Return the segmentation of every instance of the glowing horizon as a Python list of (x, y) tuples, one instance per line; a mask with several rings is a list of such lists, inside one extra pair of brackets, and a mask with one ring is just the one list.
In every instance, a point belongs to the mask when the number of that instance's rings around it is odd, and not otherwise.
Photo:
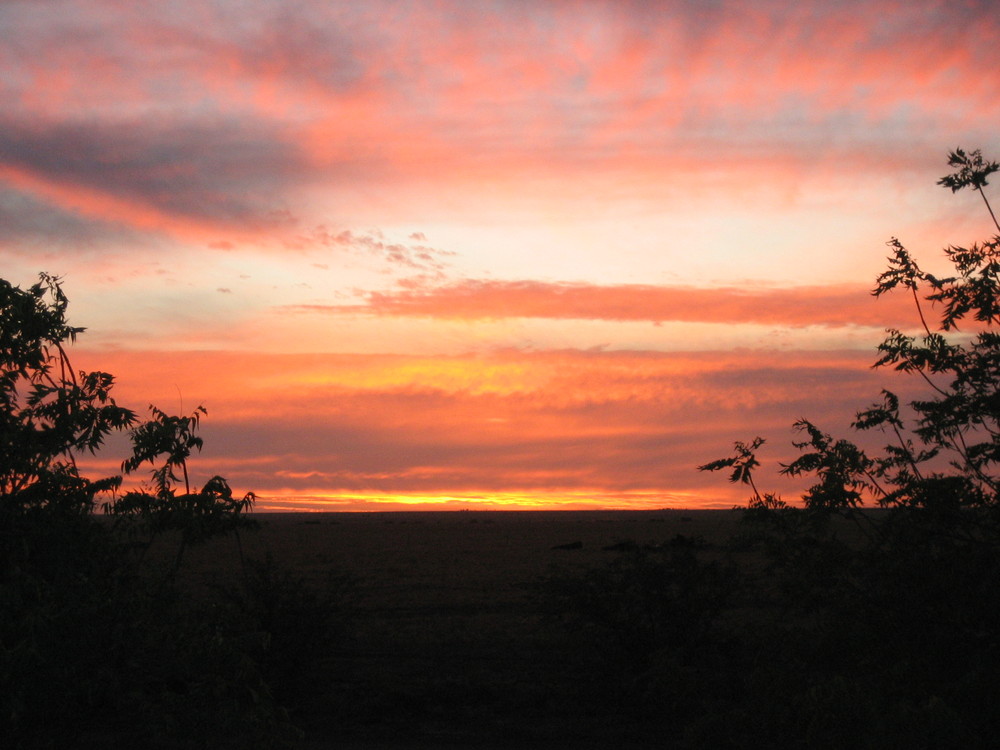
[(790, 424), (804, 416), (839, 434), (893, 376), (869, 370), (885, 326), (915, 327), (906, 296), (874, 300), (869, 293), (895, 235), (934, 273), (944, 247), (991, 236), (978, 196), (938, 188), (948, 150), (961, 145), (997, 158), (1000, 98), (989, 72), (1000, 62), (1000, 24), (988, 2), (740, 2), (571, 0), (567, 2), (301, 2), (249, 8), (232, 0), (125, 5), (109, 0), (13, 1), (0, 5), (0, 90), (0, 259), (3, 278), (26, 287), (43, 271), (63, 277), (71, 323), (88, 328), (71, 354), (77, 367), (114, 373), (119, 402), (141, 412), (149, 402), (175, 414), (206, 405), (205, 452), (191, 462), (196, 476), (224, 475), (237, 492), (255, 491), (263, 508), (376, 507), (727, 507), (746, 493), (694, 468), (726, 454), (733, 441), (764, 435), (768, 465), (791, 456)]

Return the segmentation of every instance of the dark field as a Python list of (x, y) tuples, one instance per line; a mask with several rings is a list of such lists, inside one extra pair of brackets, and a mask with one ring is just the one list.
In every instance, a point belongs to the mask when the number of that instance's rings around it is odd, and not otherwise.
[[(0, 621), (4, 717), (17, 733), (11, 747), (272, 748), (601, 748), (987, 748), (1000, 729), (995, 710), (1000, 671), (1000, 558), (983, 514), (962, 514), (948, 524), (921, 512), (865, 512), (841, 516), (784, 510), (747, 515), (726, 511), (581, 512), (479, 512), (259, 515), (257, 528), (184, 545), (176, 532), (160, 532), (147, 547), (148, 527), (68, 516), (59, 526), (25, 520), (6, 546), (32, 567), (9, 567)], [(41, 541), (25, 548), (24, 533)]]
[[(390, 608), (452, 606), (516, 600), (525, 585), (554, 572), (576, 572), (607, 562), (616, 550), (606, 549), (625, 541), (642, 546), (662, 546), (679, 534), (701, 538), (709, 543), (725, 543), (738, 528), (738, 511), (702, 510), (689, 511), (661, 510), (657, 511), (465, 511), (364, 513), (255, 514), (259, 528), (241, 535), (246, 556), (260, 559), (269, 555), (309, 581), (322, 581), (330, 571), (347, 574), (363, 585), (365, 598)], [(228, 537), (191, 550), (184, 566), (190, 576), (209, 579), (223, 571), (237, 572), (238, 556), (234, 541)]]
[[(332, 638), (300, 622), (303, 640), (285, 646), (293, 673), (287, 676), (297, 709), (292, 716), (306, 731), (306, 745), (372, 747), (467, 745), (602, 746), (606, 742), (648, 745), (660, 731), (658, 724), (603, 695), (607, 677), (593, 673), (592, 642), (572, 641), (582, 624), (560, 611), (561, 581), (581, 579), (625, 554), (665, 548), (679, 536), (701, 540), (699, 556), (710, 558), (737, 528), (738, 514), (730, 511), (660, 511), (511, 512), (491, 511), (257, 515), (259, 529), (241, 535), (246, 558), (267, 561), (292, 591), (331, 599)], [(226, 537), (190, 551), (184, 565), (184, 580), (203, 594), (241, 578), (235, 540)], [(310, 619), (310, 603), (301, 602), (301, 611), (287, 616)]]

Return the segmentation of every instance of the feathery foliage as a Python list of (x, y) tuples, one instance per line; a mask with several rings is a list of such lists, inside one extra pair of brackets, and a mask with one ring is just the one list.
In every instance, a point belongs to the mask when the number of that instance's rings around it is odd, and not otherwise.
[[(761, 744), (836, 747), (989, 747), (1000, 727), (987, 703), (1000, 691), (1000, 596), (994, 583), (1000, 575), (1000, 296), (1000, 236), (970, 245), (943, 250), (954, 271), (944, 278), (924, 271), (898, 239), (891, 239), (887, 270), (878, 277), (872, 294), (905, 293), (914, 300), (914, 325), (910, 330), (888, 329), (874, 364), (913, 378), (921, 395), (906, 401), (888, 389), (855, 416), (853, 430), (884, 435), (882, 450), (866, 450), (850, 439), (836, 438), (805, 418), (796, 422), (798, 457), (779, 468), (783, 475), (812, 478), (797, 508), (773, 494), (758, 492), (753, 476), (762, 439), (736, 443), (734, 455), (698, 467), (707, 471), (731, 469), (730, 479), (751, 486), (742, 542), (764, 562), (760, 574), (745, 576), (743, 591), (758, 624), (743, 628), (741, 652), (759, 654), (743, 673), (751, 694), (735, 704), (734, 717), (754, 721)], [(948, 155), (953, 172), (938, 182), (953, 192), (969, 188), (979, 193), (999, 234), (1000, 228), (984, 189), (1000, 165), (983, 159), (981, 152), (957, 150)]]
[[(113, 375), (74, 370), (67, 349), (85, 329), (67, 323), (68, 300), (57, 277), (41, 273), (38, 282), (24, 290), (0, 278), (0, 734), (8, 748), (140, 746), (145, 747), (269, 747), (287, 734), (288, 724), (261, 672), (268, 636), (255, 621), (192, 599), (173, 583), (185, 546), (246, 525), (245, 512), (254, 504), (252, 492), (237, 500), (223, 477), (212, 477), (199, 492), (191, 493), (187, 459), (203, 445), (196, 433), (202, 406), (190, 417), (175, 417), (151, 406), (152, 418), (141, 423), (134, 411), (118, 405), (112, 395)], [(100, 450), (111, 433), (130, 429), (134, 453), (122, 463), (124, 473), (152, 463), (153, 488), (120, 493), (122, 475), (90, 480), (82, 474), (77, 458)], [(167, 530), (180, 531), (174, 566), (165, 577), (141, 559), (151, 540)], [(103, 494), (105, 510), (116, 516), (116, 523), (100, 522), (92, 512)], [(150, 541), (137, 544), (129, 540), (145, 530)], [(174, 492), (174, 484), (183, 481), (183, 495)]]
[[(949, 246), (943, 250), (955, 273), (942, 279), (923, 270), (897, 237), (889, 241), (888, 269), (879, 276), (872, 294), (877, 297), (899, 290), (907, 291), (914, 300), (917, 333), (888, 328), (873, 367), (888, 368), (920, 378), (926, 393), (902, 407), (898, 395), (885, 389), (877, 402), (858, 412), (852, 426), (859, 431), (880, 431), (890, 438), (880, 455), (870, 455), (850, 440), (834, 439), (808, 420), (800, 420), (794, 427), (808, 437), (793, 444), (804, 453), (780, 471), (789, 476), (814, 476), (817, 481), (803, 494), (805, 508), (846, 514), (866, 504), (884, 507), (921, 509), (960, 525), (996, 524), (1000, 503), (1000, 330), (1000, 234), (968, 247)], [(938, 181), (955, 192), (969, 187), (980, 194), (999, 233), (1000, 228), (984, 190), (988, 176), (1000, 169), (998, 163), (984, 160), (979, 150), (968, 153), (960, 148), (949, 154), (949, 164), (957, 170)], [(762, 496), (755, 487), (752, 472), (759, 464), (755, 452), (765, 441), (758, 436), (750, 444), (736, 443), (734, 456), (698, 467), (709, 472), (732, 467), (731, 481), (741, 481), (752, 486), (751, 507), (784, 504), (773, 495)], [(975, 509), (977, 513), (955, 514), (961, 509)], [(935, 328), (927, 321), (937, 314)]]

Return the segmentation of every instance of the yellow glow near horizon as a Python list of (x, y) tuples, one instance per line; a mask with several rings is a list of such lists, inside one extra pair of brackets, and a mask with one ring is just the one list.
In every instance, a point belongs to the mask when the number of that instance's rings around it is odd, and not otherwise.
[(617, 510), (710, 509), (727, 509), (743, 502), (745, 493), (726, 492), (726, 487), (720, 491), (662, 493), (658, 491), (612, 492), (593, 491), (553, 492), (454, 493), (440, 494), (398, 493), (394, 494), (380, 493), (273, 494), (259, 498), (255, 507), (256, 512), (354, 512), (482, 510)]

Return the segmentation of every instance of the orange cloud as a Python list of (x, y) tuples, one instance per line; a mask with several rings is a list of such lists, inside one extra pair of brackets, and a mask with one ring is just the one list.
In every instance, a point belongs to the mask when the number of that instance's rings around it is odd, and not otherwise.
[(787, 288), (659, 286), (631, 284), (608, 286), (579, 283), (551, 283), (535, 281), (493, 281), (469, 280), (439, 287), (406, 289), (392, 293), (370, 292), (366, 306), (293, 306), (286, 309), (319, 312), (370, 312), (381, 315), (418, 316), (451, 319), (542, 318), (621, 321), (743, 323), (799, 327), (810, 326), (911, 326), (916, 315), (910, 300), (889, 296), (875, 301), (868, 290), (850, 285), (808, 286)]
[(368, 355), (268, 355), (213, 353), (84, 353), (75, 364), (88, 369), (98, 365), (118, 374), (120, 402), (137, 406), (150, 400), (169, 411), (189, 410), (201, 402), (210, 410), (203, 424), (206, 451), (191, 460), (196, 483), (218, 472), (241, 490), (252, 489), (276, 503), (276, 498), (315, 497), (367, 496), (466, 497), (550, 496), (608, 498), (613, 495), (651, 498), (708, 497), (720, 478), (698, 473), (694, 467), (726, 453), (734, 440), (761, 434), (774, 438), (773, 459), (789, 459), (789, 425), (804, 415), (833, 430), (844, 429), (854, 410), (868, 406), (863, 394), (877, 395), (880, 378), (868, 370), (869, 357), (856, 353), (785, 353), (763, 352), (685, 354), (510, 351), (448, 358)]

